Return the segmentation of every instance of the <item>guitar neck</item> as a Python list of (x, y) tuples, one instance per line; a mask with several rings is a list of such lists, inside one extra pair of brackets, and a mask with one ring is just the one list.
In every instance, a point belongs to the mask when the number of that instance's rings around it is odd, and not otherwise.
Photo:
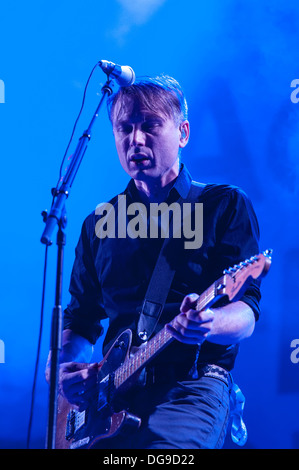
[(140, 347), (134, 355), (130, 357), (115, 371), (114, 376), (114, 384), (116, 389), (118, 388), (134, 375), (137, 371), (138, 372), (159, 353), (163, 349), (172, 342), (173, 338), (165, 327), (157, 333), (152, 339), (145, 344)]
[[(114, 385), (117, 390), (122, 385), (136, 373), (138, 372), (146, 365), (167, 346), (171, 343), (174, 339), (165, 326), (165, 327), (161, 330), (150, 340), (139, 348), (137, 352), (126, 360), (114, 373)], [(224, 276), (214, 283), (205, 291), (201, 294), (196, 304), (195, 309), (200, 311), (210, 306), (223, 295), (218, 293), (220, 288), (224, 286)]]

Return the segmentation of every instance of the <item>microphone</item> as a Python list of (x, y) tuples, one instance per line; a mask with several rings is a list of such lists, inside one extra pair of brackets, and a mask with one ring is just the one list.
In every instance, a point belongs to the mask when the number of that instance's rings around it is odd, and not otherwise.
[(99, 60), (99, 65), (104, 72), (105, 73), (109, 76), (112, 76), (120, 86), (129, 86), (133, 84), (135, 80), (135, 74), (132, 68), (128, 66), (121, 66), (105, 60), (101, 60), (100, 62)]

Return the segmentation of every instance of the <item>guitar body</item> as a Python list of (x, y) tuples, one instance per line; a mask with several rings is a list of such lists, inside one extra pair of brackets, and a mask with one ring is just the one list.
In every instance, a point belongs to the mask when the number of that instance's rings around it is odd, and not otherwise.
[(81, 412), (75, 410), (60, 394), (58, 398), (57, 427), (56, 430), (56, 448), (62, 449), (77, 448), (90, 448), (97, 447), (102, 440), (113, 437), (129, 428), (140, 426), (142, 420), (125, 410), (115, 411), (113, 407), (114, 389), (112, 381), (113, 377), (113, 372), (129, 358), (132, 339), (132, 334), (131, 330), (125, 330), (115, 341), (106, 355), (99, 364), (98, 377), (98, 399), (93, 402), (90, 407)]

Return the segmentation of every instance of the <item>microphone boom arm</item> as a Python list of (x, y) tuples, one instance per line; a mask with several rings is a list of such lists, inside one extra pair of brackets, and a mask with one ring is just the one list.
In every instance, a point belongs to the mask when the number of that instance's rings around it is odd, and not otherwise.
[(88, 127), (86, 131), (85, 130), (80, 138), (66, 173), (59, 189), (54, 189), (53, 197), (55, 198), (49, 214), (47, 216), (45, 221), (46, 225), (41, 238), (41, 243), (48, 245), (52, 245), (51, 236), (55, 227), (61, 220), (64, 209), (65, 202), (69, 195), (70, 190), (78, 170), (82, 161), (89, 142), (91, 138), (91, 131), (106, 95), (112, 95), (112, 90), (110, 86), (111, 80), (108, 78), (102, 89), (102, 97), (99, 103)]

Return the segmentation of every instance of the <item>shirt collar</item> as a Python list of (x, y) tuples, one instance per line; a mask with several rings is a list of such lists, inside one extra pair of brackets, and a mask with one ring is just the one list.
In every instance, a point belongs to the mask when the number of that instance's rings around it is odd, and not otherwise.
[(191, 176), (185, 165), (181, 163), (179, 176), (177, 177), (174, 185), (170, 192), (174, 190), (176, 190), (179, 195), (183, 198), (185, 199), (187, 196), (189, 192), (191, 185), (191, 180), (192, 182)]
[[(180, 171), (178, 176), (175, 180), (173, 187), (170, 189), (169, 194), (167, 199), (177, 199), (177, 195), (185, 199), (189, 192), (191, 184), (192, 179), (190, 174), (185, 165), (181, 163), (180, 167)], [(126, 189), (123, 193), (130, 195), (133, 200), (139, 199), (137, 190), (133, 179), (131, 179), (128, 184)]]

